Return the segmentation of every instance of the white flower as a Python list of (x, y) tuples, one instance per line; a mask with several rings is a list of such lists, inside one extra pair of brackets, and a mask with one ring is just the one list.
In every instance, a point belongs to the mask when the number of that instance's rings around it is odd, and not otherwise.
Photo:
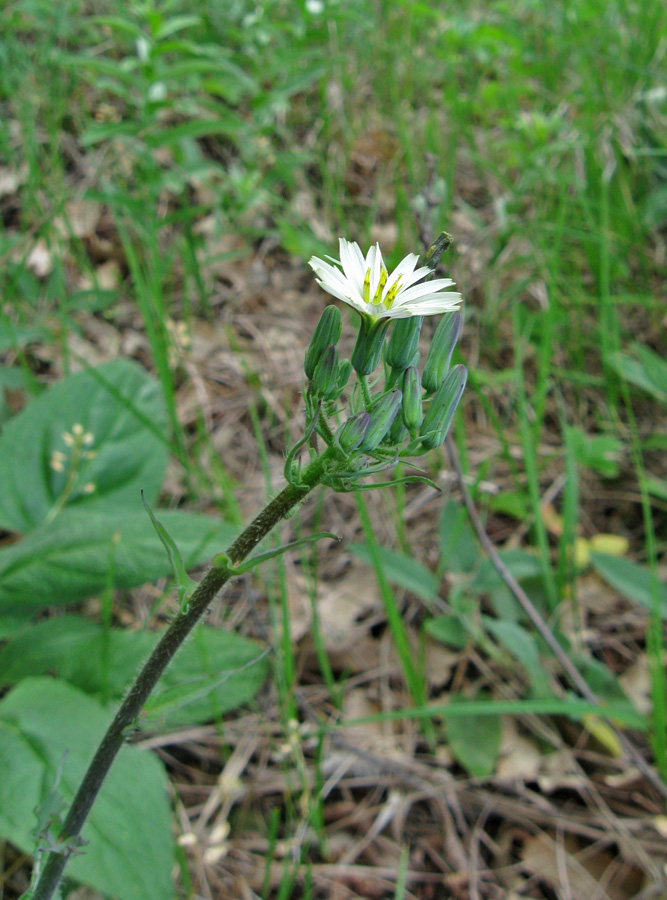
[(454, 311), (461, 302), (461, 293), (443, 290), (455, 284), (451, 279), (439, 279), (423, 282), (424, 278), (433, 271), (427, 267), (416, 268), (419, 257), (415, 254), (410, 254), (403, 259), (390, 275), (386, 269), (378, 243), (371, 247), (365, 259), (357, 243), (340, 238), (340, 262), (332, 259), (342, 270), (316, 257), (310, 259), (309, 264), (316, 274), (318, 284), (327, 292), (351, 306), (362, 315), (373, 318), (401, 318), (442, 313)]

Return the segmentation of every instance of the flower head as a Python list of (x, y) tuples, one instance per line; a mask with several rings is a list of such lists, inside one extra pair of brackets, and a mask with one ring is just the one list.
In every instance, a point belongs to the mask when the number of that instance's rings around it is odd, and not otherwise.
[(451, 279), (435, 279), (424, 283), (423, 278), (433, 273), (428, 266), (416, 268), (419, 257), (415, 254), (407, 255), (389, 275), (378, 244), (371, 246), (365, 259), (358, 244), (341, 238), (339, 242), (340, 250), (340, 262), (332, 259), (334, 266), (314, 256), (309, 262), (317, 277), (317, 281), (324, 290), (351, 306), (363, 316), (375, 319), (386, 318), (403, 318), (444, 313), (456, 310), (462, 299), (458, 292), (443, 290), (455, 284)]

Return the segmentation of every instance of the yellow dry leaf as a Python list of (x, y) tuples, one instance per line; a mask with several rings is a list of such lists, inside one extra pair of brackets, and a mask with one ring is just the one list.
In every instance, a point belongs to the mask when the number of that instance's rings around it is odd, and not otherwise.
[(552, 504), (543, 503), (541, 506), (542, 517), (545, 525), (550, 533), (557, 536), (563, 535), (563, 519)]
[(577, 568), (586, 568), (590, 563), (590, 550), (591, 552), (590, 542), (584, 538), (576, 538), (574, 545), (574, 563)]
[(590, 549), (595, 552), (598, 552), (617, 557), (622, 557), (628, 552), (629, 546), (629, 542), (624, 536), (604, 533), (600, 533), (593, 536), (590, 540)]
[(616, 734), (612, 728), (603, 720), (598, 716), (594, 714), (588, 714), (582, 717), (582, 723), (586, 729), (610, 754), (613, 758), (620, 758), (623, 754), (623, 750)]

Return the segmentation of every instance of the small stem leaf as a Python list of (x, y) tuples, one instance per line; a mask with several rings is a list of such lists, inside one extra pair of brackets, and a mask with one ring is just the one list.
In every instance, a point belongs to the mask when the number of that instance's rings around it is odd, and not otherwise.
[(183, 612), (187, 610), (189, 596), (196, 588), (199, 583), (190, 578), (187, 573), (178, 547), (163, 525), (157, 520), (145, 498), (142, 490), (141, 494), (143, 503), (158, 536), (167, 551), (174, 573), (180, 607)]
[[(328, 539), (340, 541), (339, 535), (329, 532), (321, 532), (293, 541), (274, 549), (258, 554), (235, 566), (230, 565), (227, 559), (227, 563), (232, 574), (236, 576), (243, 574), (251, 570), (261, 563), (282, 555), (286, 552), (296, 547), (317, 541), (321, 539)], [(213, 559), (213, 565), (221, 565), (217, 560), (225, 554), (220, 554)]]
[(284, 476), (287, 482), (294, 486), (299, 486), (298, 474), (295, 479), (293, 464), (297, 453), (310, 439), (315, 430), (318, 423), (322, 401), (320, 400), (317, 405), (314, 415), (304, 434), (295, 444), (288, 453), (285, 461), (284, 472)]
[(431, 479), (426, 476), (413, 475), (386, 482), (375, 482), (369, 485), (360, 485), (353, 488), (355, 490), (365, 491), (374, 490), (378, 488), (395, 486), (408, 483), (415, 483), (417, 482), (424, 483), (435, 489), (437, 492), (442, 493), (442, 488)]

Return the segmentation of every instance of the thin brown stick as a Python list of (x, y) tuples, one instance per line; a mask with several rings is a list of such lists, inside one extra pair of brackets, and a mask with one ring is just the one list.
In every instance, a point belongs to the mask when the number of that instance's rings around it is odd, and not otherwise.
[[(581, 696), (593, 704), (601, 706), (600, 701), (570, 659), (535, 606), (499, 556), (485, 529), (466, 484), (456, 447), (450, 435), (446, 440), (446, 444), (451, 464), (456, 474), (458, 484), (471, 520), (479, 539), (494, 567), (525, 612), (560, 664), (564, 672)], [(625, 735), (617, 730), (601, 710), (601, 714), (614, 733), (625, 754), (634, 764), (641, 773), (663, 797), (667, 799), (667, 786), (660, 776)]]

